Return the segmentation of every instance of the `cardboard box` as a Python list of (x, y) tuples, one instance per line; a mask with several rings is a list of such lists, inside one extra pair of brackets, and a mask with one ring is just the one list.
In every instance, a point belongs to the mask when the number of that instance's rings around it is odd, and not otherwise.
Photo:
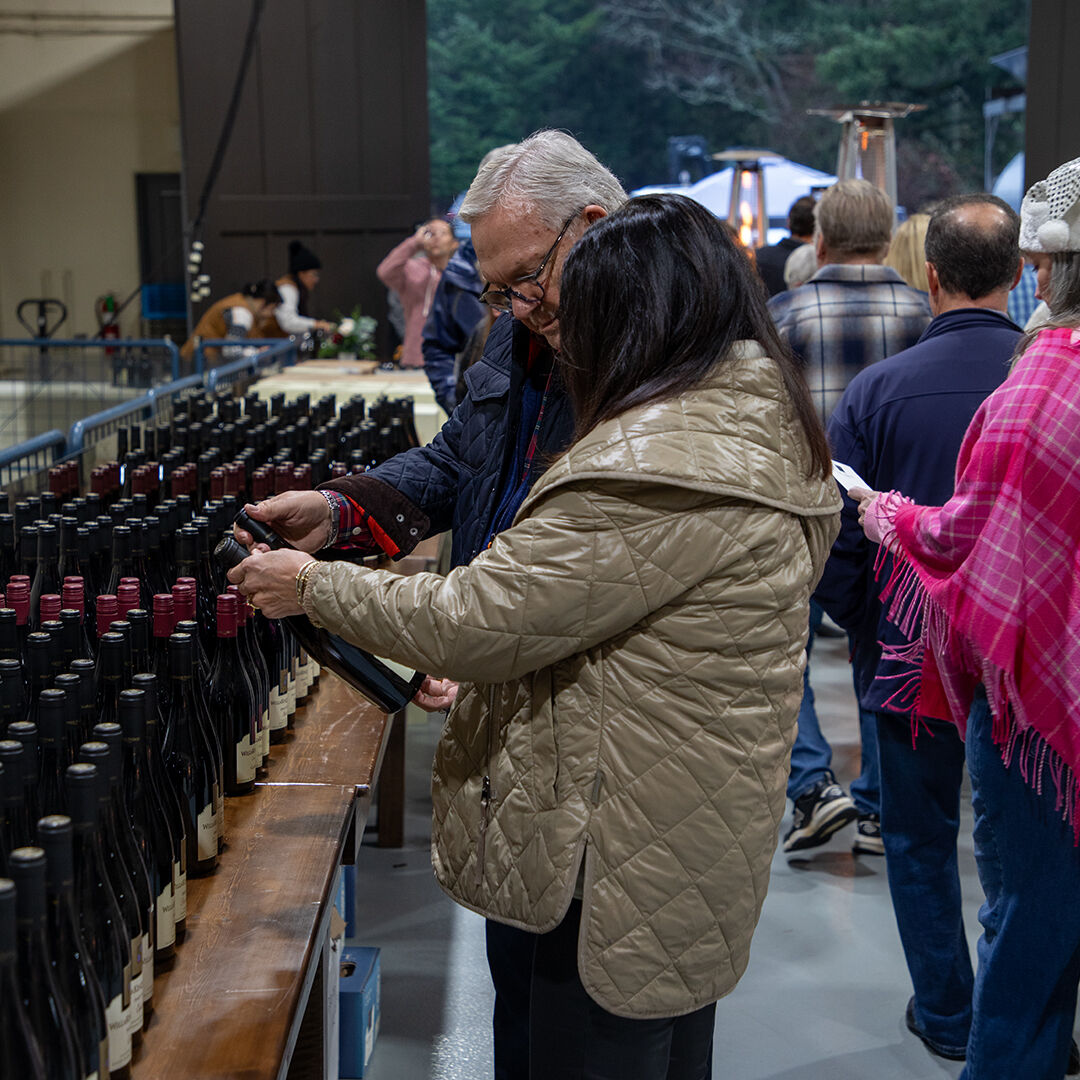
[(340, 973), (339, 1000), (340, 1029), (339, 1076), (342, 1080), (360, 1080), (364, 1077), (378, 1032), (380, 1017), (380, 975), (379, 948), (346, 946), (342, 953)]

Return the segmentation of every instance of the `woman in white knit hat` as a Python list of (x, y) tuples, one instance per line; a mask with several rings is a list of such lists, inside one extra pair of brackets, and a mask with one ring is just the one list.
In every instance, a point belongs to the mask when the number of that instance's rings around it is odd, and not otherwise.
[(895, 554), (897, 569), (886, 588), (894, 618), (914, 630), (922, 619), (920, 647), (907, 655), (919, 697), (918, 714), (953, 721), (965, 735), (975, 817), (975, 851), (985, 895), (973, 1016), (963, 1080), (1056, 1080), (1076, 1066), (1071, 1038), (1080, 981), (1080, 605), (1080, 158), (1064, 164), (1030, 189), (1022, 203), (1020, 247), (1037, 269), (1039, 294), (1050, 307), (1050, 323), (1024, 338), (1009, 377), (975, 414), (959, 454), (954, 497), (943, 507), (916, 506), (899, 492), (855, 492), (867, 536)]

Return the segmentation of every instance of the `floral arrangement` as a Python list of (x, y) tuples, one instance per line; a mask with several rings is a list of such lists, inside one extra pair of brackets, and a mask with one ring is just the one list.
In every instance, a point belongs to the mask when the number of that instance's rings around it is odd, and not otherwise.
[(378, 322), (371, 316), (363, 315), (360, 308), (356, 307), (349, 316), (341, 316), (340, 312), (335, 313), (338, 323), (336, 330), (322, 342), (317, 354), (319, 358), (331, 358), (344, 354), (353, 355), (360, 359), (375, 359), (374, 333)]

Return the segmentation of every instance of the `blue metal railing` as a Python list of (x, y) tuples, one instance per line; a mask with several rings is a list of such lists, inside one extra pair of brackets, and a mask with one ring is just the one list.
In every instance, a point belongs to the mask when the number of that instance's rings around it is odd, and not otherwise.
[(0, 482), (5, 487), (21, 478), (47, 469), (57, 461), (63, 454), (66, 443), (65, 434), (56, 428), (17, 445), (0, 450)]
[[(254, 372), (277, 363), (288, 366), (296, 363), (299, 357), (299, 342), (293, 338), (280, 339), (249, 339), (238, 345), (237, 339), (211, 339), (201, 340), (196, 347), (194, 355), (196, 373), (204, 375), (206, 388), (212, 393), (220, 385), (231, 385), (237, 375), (244, 372)], [(219, 350), (244, 350), (244, 356), (206, 368), (206, 349)]]
[[(133, 399), (116, 404), (74, 421), (65, 433), (58, 428), (0, 451), (0, 478), (8, 482), (44, 469), (60, 459), (83, 459), (89, 448), (114, 433), (125, 419), (136, 417), (145, 422), (171, 409), (176, 399), (189, 391), (205, 388), (211, 393), (223, 386), (230, 386), (244, 373), (255, 373), (276, 364), (291, 365), (299, 359), (299, 344), (293, 339), (255, 340), (243, 343), (245, 348), (253, 347), (252, 351), (239, 359), (203, 370), (205, 362), (204, 348), (237, 347), (236, 340), (207, 340), (199, 343), (194, 354), (196, 373), (151, 388)], [(170, 340), (121, 340), (121, 345), (166, 347), (171, 355), (174, 371), (178, 369), (181, 354)], [(87, 346), (85, 341), (69, 342), (46, 339), (0, 339), (0, 345), (77, 344)], [(94, 342), (99, 348), (116, 342)], [(46, 462), (46, 453), (52, 454)]]

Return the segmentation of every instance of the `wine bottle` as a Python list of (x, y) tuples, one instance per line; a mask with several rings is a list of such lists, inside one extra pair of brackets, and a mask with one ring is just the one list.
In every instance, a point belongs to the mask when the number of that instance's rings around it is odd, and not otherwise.
[(197, 623), (192, 620), (177, 620), (174, 633), (186, 634), (192, 638), (193, 660), (192, 696), (195, 704), (195, 715), (202, 742), (211, 752), (215, 768), (214, 777), (215, 818), (219, 853), (224, 849), (224, 750), (217, 727), (211, 718), (207, 696), (210, 667), (208, 663), (204, 666), (199, 662), (200, 640)]
[(0, 660), (0, 738), (7, 738), (7, 729), (10, 723), (23, 719), (27, 714), (28, 706), (22, 666), (17, 659), (5, 658)]
[(58, 575), (58, 554), (59, 540), (57, 530), (53, 525), (40, 523), (37, 532), (37, 550), (36, 567), (32, 582), (30, 596), (30, 609), (31, 631), (37, 630), (41, 619), (39, 610), (40, 600), (43, 594), (59, 594), (61, 581)]
[(80, 927), (95, 971), (100, 981), (105, 1000), (108, 1029), (110, 1078), (130, 1079), (132, 1043), (126, 1010), (130, 1008), (130, 948), (122, 916), (110, 882), (101, 845), (99, 820), (98, 771), (94, 765), (81, 763), (69, 766), (66, 776), (74, 833), (74, 853), (76, 904), (80, 914)]
[(21, 653), (17, 625), (17, 613), (11, 607), (0, 607), (0, 660), (12, 660), (19, 662), (21, 658)]
[(152, 600), (152, 629), (151, 670), (158, 676), (159, 700), (162, 711), (166, 713), (171, 698), (168, 650), (168, 640), (174, 630), (176, 620), (173, 594), (156, 594)]
[[(155, 970), (159, 958), (170, 964), (175, 954), (175, 909), (172, 874), (174, 846), (165, 815), (150, 781), (145, 739), (146, 729), (146, 691), (139, 689), (123, 692), (120, 711), (123, 732), (122, 785), (124, 807), (142, 860), (147, 871), (152, 897), (152, 944), (149, 934), (144, 942), (144, 963)], [(145, 982), (150, 995), (146, 1002), (152, 1007), (153, 977)]]
[(5, 602), (9, 608), (16, 612), (16, 633), (20, 659), (24, 659), (26, 652), (26, 642), (29, 632), (30, 591), (29, 583), (22, 579), (13, 576), (9, 581), (5, 595)]
[(63, 780), (65, 768), (72, 763), (67, 751), (66, 714), (67, 693), (62, 689), (48, 688), (41, 692), (37, 714), (38, 736), (38, 789), (41, 815), (65, 815), (68, 810), (66, 793)]
[(164, 721), (158, 691), (161, 681), (154, 673), (138, 673), (133, 678), (133, 688), (142, 689), (146, 692), (145, 705), (147, 763), (149, 779), (167, 819), (174, 847), (173, 878), (173, 891), (176, 944), (182, 944), (186, 933), (187, 838), (184, 812), (179, 794), (165, 766), (162, 750)]
[(82, 734), (80, 704), (81, 678), (77, 672), (70, 671), (61, 674), (54, 679), (54, 687), (65, 692), (65, 699), (63, 708), (64, 718), (65, 746), (66, 765), (74, 762), (78, 747), (85, 740)]
[(227, 591), (237, 597), (237, 605), (239, 626), (237, 638), (246, 672), (250, 672), (252, 684), (258, 697), (260, 739), (263, 743), (263, 758), (268, 757), (271, 739), (270, 722), (270, 673), (265, 657), (261, 651), (256, 636), (253, 617), (255, 613), (248, 600), (235, 585), (229, 585)]
[(50, 961), (64, 997), (70, 1007), (82, 1068), (81, 1077), (108, 1079), (108, 1030), (104, 995), (83, 937), (74, 900), (73, 828), (70, 817), (57, 815), (43, 817), (37, 824), (39, 845), (46, 855), (46, 924)]
[(143, 934), (145, 917), (128, 866), (121, 854), (110, 792), (109, 769), (109, 747), (95, 738), (81, 746), (78, 755), (81, 763), (94, 765), (98, 769), (97, 790), (101, 847), (107, 872), (121, 915), (126, 947), (126, 968), (130, 989), (130, 995), (124, 1010), (124, 1017), (132, 1036), (133, 1048), (141, 1042), (143, 1015)]
[(0, 1076), (20, 1080), (47, 1080), (42, 1050), (24, 1008), (18, 980), (16, 934), (16, 890), (14, 882), (5, 877), (0, 879)]
[(3, 842), (6, 869), (6, 856), (17, 847), (30, 846), (33, 841), (33, 833), (24, 797), (23, 765), (24, 749), (22, 743), (15, 739), (0, 740), (0, 765), (4, 770), (0, 780), (0, 799), (3, 803)]
[(98, 696), (98, 722), (116, 722), (118, 718), (119, 695), (124, 686), (124, 639), (121, 633), (109, 631), (100, 638), (96, 677)]
[[(408, 678), (402, 677), (382, 660), (322, 628), (315, 627), (306, 617), (297, 615), (284, 619), (301, 644), (323, 667), (327, 667), (383, 711), (394, 712), (403, 708), (414, 696), (425, 676), (418, 671)], [(289, 547), (276, 534), (241, 511), (235, 522), (255, 538), (273, 548)], [(227, 537), (218, 544), (215, 555), (223, 565), (231, 568), (247, 557), (247, 552), (232, 537)]]
[[(149, 1014), (152, 1010), (154, 948), (153, 944), (154, 900), (148, 869), (142, 855), (124, 799), (122, 773), (123, 745), (122, 729), (119, 723), (99, 723), (93, 730), (93, 737), (108, 746), (107, 775), (112, 814), (106, 814), (104, 821), (110, 822), (116, 838), (116, 850), (132, 883), (135, 899), (138, 905), (142, 936), (139, 945), (139, 962), (142, 968), (142, 1013), (140, 1031), (149, 1022)], [(144, 692), (140, 690), (123, 690), (121, 695), (119, 707), (121, 719), (125, 708), (125, 695), (133, 696), (136, 702), (127, 706), (142, 712)], [(106, 823), (106, 837), (110, 836), (109, 827)], [(138, 1038), (133, 1029), (133, 1038)]]
[(248, 794), (254, 790), (257, 763), (260, 759), (258, 717), (258, 698), (247, 674), (246, 665), (240, 653), (237, 638), (237, 623), (238, 617), (236, 596), (221, 593), (217, 598), (217, 645), (208, 687), (208, 706), (224, 752), (224, 793), (229, 796)]
[(43, 1053), (46, 1075), (51, 1080), (81, 1080), (78, 1040), (71, 1024), (69, 1006), (63, 996), (50, 961), (46, 935), (45, 852), (39, 847), (23, 847), (14, 850), (9, 856), (9, 870), (16, 890), (17, 960), (19, 992), (28, 1019)]
[(33, 838), (36, 822), (41, 816), (38, 789), (38, 742), (36, 725), (28, 721), (18, 721), (9, 725), (8, 734), (9, 738), (17, 741), (22, 745), (23, 797), (29, 824), (30, 834)]
[(177, 790), (185, 816), (185, 830), (187, 834), (187, 872), (189, 876), (204, 876), (216, 868), (218, 857), (218, 827), (215, 801), (216, 764), (214, 752), (205, 741), (197, 710), (192, 683), (193, 641), (189, 634), (174, 634), (169, 640), (170, 673), (172, 692), (165, 731), (163, 751), (166, 766)]
[(73, 661), (69, 671), (79, 677), (77, 697), (79, 716), (78, 720), (79, 738), (72, 741), (71, 750), (73, 758), (80, 744), (88, 740), (93, 726), (98, 720), (96, 662), (87, 659)]

